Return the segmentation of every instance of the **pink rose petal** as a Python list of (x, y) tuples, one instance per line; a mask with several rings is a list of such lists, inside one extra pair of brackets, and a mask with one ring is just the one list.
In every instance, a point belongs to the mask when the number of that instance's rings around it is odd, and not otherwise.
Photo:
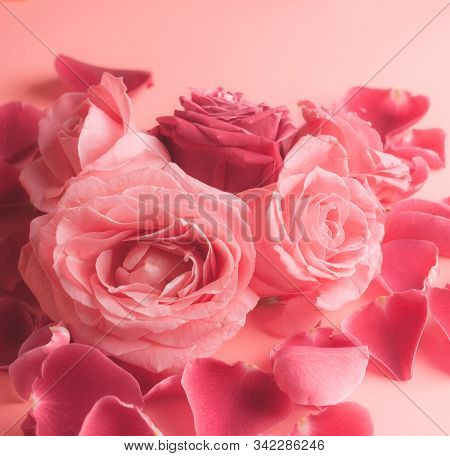
[(384, 242), (399, 239), (413, 239), (429, 241), (433, 243), (438, 247), (440, 256), (450, 256), (450, 218), (447, 214), (446, 207), (437, 203), (426, 203), (416, 199), (414, 203), (397, 203), (388, 214), (386, 221)]
[(438, 249), (434, 244), (428, 241), (409, 239), (401, 239), (388, 242), (382, 245), (383, 259), (381, 275), (393, 292), (398, 292), (416, 289), (422, 291), (432, 283), (438, 271)]
[(364, 377), (369, 357), (367, 347), (355, 346), (348, 338), (338, 335), (333, 337), (331, 328), (315, 328), (314, 330), (291, 337), (274, 349), (272, 355), (274, 378), (281, 390), (289, 394), (290, 399), (297, 404), (321, 406), (332, 405), (343, 400), (356, 389)]
[(294, 430), (289, 434), (292, 436), (369, 436), (373, 435), (373, 424), (369, 413), (367, 409), (360, 405), (352, 402), (345, 402), (328, 408), (316, 414), (312, 414), (305, 417), (295, 425)]
[(230, 365), (218, 360), (205, 358), (193, 361), (186, 366), (182, 378), (182, 384), (187, 396), (193, 412), (197, 435), (254, 435), (262, 433), (286, 417), (290, 412), (292, 405), (287, 397), (276, 385), (271, 375), (263, 372), (253, 366), (240, 362)]
[(107, 72), (116, 77), (122, 77), (129, 93), (144, 85), (148, 87), (153, 85), (151, 72), (136, 70), (115, 69), (90, 65), (64, 55), (59, 55), (55, 61), (55, 69), (62, 80), (69, 86), (71, 90), (78, 91), (85, 91), (90, 86), (96, 85), (100, 83), (103, 73)]
[(105, 396), (97, 401), (87, 415), (83, 422), (79, 435), (84, 436), (150, 436), (161, 435), (157, 429), (147, 416), (142, 413), (135, 405), (126, 403), (114, 396)]
[(445, 217), (450, 219), (450, 206), (444, 202), (442, 203), (416, 198), (410, 198), (398, 202), (394, 204), (390, 208), (390, 212), (421, 212), (437, 216)]
[(13, 383), (19, 395), (25, 400), (29, 398), (32, 390), (32, 386), (35, 380), (40, 376), (42, 364), (49, 354), (61, 346), (66, 345), (70, 342), (70, 334), (64, 326), (58, 325), (47, 325), (34, 333), (24, 342), (20, 349), (18, 358), (9, 366), (9, 372)]
[(21, 345), (31, 333), (33, 329), (33, 321), (25, 303), (16, 299), (7, 297), (0, 297), (0, 368), (6, 367), (17, 358)]
[(433, 288), (429, 291), (428, 295), (428, 299), (430, 312), (435, 319), (441, 327), (449, 339), (450, 341), (450, 286), (449, 283), (445, 289), (437, 288)]
[(41, 377), (37, 379), (33, 385), (34, 406), (30, 413), (36, 421), (36, 435), (78, 435), (85, 417), (99, 399), (108, 395), (116, 396), (122, 401), (142, 408), (143, 400), (138, 383), (130, 374), (120, 368), (95, 348), (78, 344), (69, 344), (59, 348), (49, 355), (42, 365)]
[(372, 123), (373, 127), (376, 129), (384, 140), (387, 134), (397, 133), (404, 130), (422, 118), (427, 111), (429, 106), (429, 101), (428, 97), (420, 95), (414, 96), (408, 91), (397, 89), (380, 89), (364, 87), (353, 87), (347, 93), (345, 97), (345, 109), (350, 112), (355, 112), (363, 119)]
[(415, 355), (427, 318), (427, 298), (417, 290), (404, 291), (387, 297), (381, 297), (345, 318), (342, 322), (342, 331), (350, 337), (355, 338), (361, 343), (368, 346), (370, 355), (389, 370), (394, 378), (401, 380), (407, 380), (411, 378), (411, 371)]

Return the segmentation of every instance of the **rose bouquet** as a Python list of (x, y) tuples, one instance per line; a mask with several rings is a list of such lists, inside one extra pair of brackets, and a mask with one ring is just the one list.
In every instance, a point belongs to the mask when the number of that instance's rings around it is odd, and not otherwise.
[[(306, 100), (299, 101), (300, 122), (286, 108), (248, 102), (242, 95), (221, 89), (192, 91), (190, 97), (181, 97), (182, 108), (146, 127), (136, 126), (130, 96), (152, 81), (148, 72), (99, 68), (60, 55), (56, 61), (57, 72), (72, 91), (65, 93), (43, 112), (18, 102), (0, 106), (1, 237), (0, 308), (0, 364), (8, 370), (18, 394), (31, 403), (21, 429), (29, 435), (156, 435), (165, 430), (154, 414), (158, 403), (175, 399), (198, 435), (252, 435), (266, 433), (297, 410), (295, 404), (309, 407), (290, 435), (369, 435), (374, 429), (366, 408), (345, 400), (363, 380), (370, 358), (387, 377), (408, 381), (428, 312), (449, 336), (450, 289), (432, 287), (438, 272), (438, 257), (450, 255), (450, 208), (448, 201), (434, 202), (410, 198), (426, 180), (430, 170), (444, 167), (444, 132), (439, 128), (415, 129), (411, 127), (428, 112), (428, 99), (405, 91), (354, 87), (326, 109)], [(280, 340), (261, 356), (268, 361), (264, 369), (246, 363), (237, 352), (231, 365), (213, 356), (246, 325), (248, 314), (269, 309), (271, 314), (263, 329)], [(336, 326), (329, 315), (364, 296), (367, 304), (360, 304)]]

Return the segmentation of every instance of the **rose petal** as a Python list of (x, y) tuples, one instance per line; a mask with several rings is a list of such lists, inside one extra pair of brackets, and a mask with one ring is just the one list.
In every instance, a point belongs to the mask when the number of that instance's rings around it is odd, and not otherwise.
[(49, 354), (61, 346), (66, 345), (70, 342), (70, 334), (64, 326), (60, 325), (47, 325), (34, 333), (24, 342), (20, 349), (18, 358), (9, 366), (9, 372), (13, 383), (19, 395), (25, 400), (29, 398), (32, 390), (32, 386), (34, 382), (40, 375), (42, 364)]
[(394, 208), (388, 215), (386, 219), (384, 242), (399, 239), (412, 239), (429, 241), (433, 243), (438, 247), (440, 256), (450, 256), (450, 218), (422, 211), (400, 210)]
[(114, 396), (105, 396), (97, 401), (87, 415), (83, 422), (79, 435), (84, 436), (152, 436), (161, 435), (157, 429), (147, 416), (142, 413), (135, 405), (123, 402), (118, 398)]
[(349, 90), (345, 96), (345, 109), (351, 112), (355, 112), (363, 119), (372, 123), (373, 127), (378, 131), (384, 140), (387, 134), (397, 133), (404, 130), (408, 127), (417, 122), (427, 112), (429, 105), (428, 97), (420, 95), (414, 96), (408, 91), (397, 89), (380, 89), (364, 87), (354, 87)]
[(355, 390), (364, 377), (369, 357), (367, 347), (357, 346), (346, 338), (338, 335), (333, 337), (331, 328), (316, 328), (308, 333), (304, 333), (291, 337), (274, 349), (272, 354), (274, 378), (281, 390), (289, 394), (291, 400), (297, 404), (321, 406), (336, 404), (344, 399)]
[(381, 297), (345, 318), (342, 322), (342, 331), (350, 337), (355, 338), (361, 343), (368, 346), (370, 355), (388, 369), (394, 378), (401, 380), (407, 380), (411, 378), (411, 371), (415, 355), (427, 318), (427, 301), (425, 296), (416, 290), (405, 291), (386, 297)]
[(241, 362), (230, 365), (214, 359), (199, 359), (187, 364), (182, 377), (182, 385), (185, 390), (193, 412), (197, 435), (254, 435), (262, 433), (283, 419), (289, 414), (292, 405), (286, 395), (280, 391), (270, 375), (261, 371), (257, 368)]
[(360, 405), (352, 402), (345, 402), (328, 408), (316, 414), (312, 414), (305, 417), (296, 424), (290, 435), (293, 436), (369, 436), (373, 435), (373, 424), (369, 413), (367, 409)]
[(25, 303), (16, 299), (7, 297), (0, 297), (0, 368), (6, 367), (17, 358), (21, 345), (31, 333), (33, 329), (33, 321)]
[(95, 348), (79, 344), (69, 344), (59, 348), (49, 355), (42, 365), (41, 377), (37, 379), (33, 385), (33, 396), (35, 404), (30, 413), (36, 421), (36, 435), (78, 435), (85, 417), (99, 399), (108, 395), (112, 395), (127, 403), (143, 408), (143, 401), (138, 382), (130, 374), (120, 368)]
[(429, 291), (428, 296), (428, 300), (429, 304), (430, 312), (435, 319), (441, 327), (447, 336), (450, 341), (450, 287), (449, 283), (445, 289), (437, 288), (433, 288)]
[(124, 82), (127, 87), (128, 92), (132, 92), (143, 85), (149, 87), (153, 85), (151, 72), (136, 70), (115, 69), (90, 65), (64, 55), (59, 55), (55, 60), (55, 69), (62, 80), (74, 91), (85, 91), (90, 86), (96, 85), (100, 83), (103, 73), (107, 72), (117, 77), (123, 77)]
[(410, 239), (401, 239), (388, 242), (382, 245), (383, 259), (381, 275), (393, 292), (397, 292), (406, 291), (412, 289), (423, 290), (432, 283), (438, 272), (438, 248), (432, 243), (427, 241)]

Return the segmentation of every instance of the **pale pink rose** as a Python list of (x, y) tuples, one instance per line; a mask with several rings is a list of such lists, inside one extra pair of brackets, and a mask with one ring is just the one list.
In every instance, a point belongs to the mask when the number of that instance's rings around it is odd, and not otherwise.
[(329, 110), (317, 107), (309, 101), (300, 102), (305, 122), (295, 136), (295, 141), (306, 134), (315, 135), (330, 135), (336, 137), (341, 144), (347, 150), (349, 171), (350, 175), (362, 181), (366, 180), (377, 197), (383, 204), (388, 205), (417, 191), (424, 182), (428, 175), (428, 167), (425, 161), (419, 156), (414, 156), (409, 160), (405, 160), (391, 153), (384, 147), (379, 133), (366, 121), (361, 119), (357, 114), (343, 110)]
[(252, 225), (257, 255), (255, 272), (251, 287), (262, 297), (276, 296), (282, 298), (307, 294), (319, 308), (333, 310), (352, 300), (359, 298), (364, 292), (380, 266), (381, 256), (380, 242), (383, 235), (384, 214), (381, 206), (370, 189), (356, 179), (349, 177), (349, 154), (333, 136), (304, 136), (286, 157), (277, 183), (265, 188), (249, 190), (241, 195), (248, 203), (252, 211)]
[[(243, 326), (248, 312), (256, 305), (257, 297), (248, 287), (254, 270), (255, 254), (249, 227), (243, 218), (247, 209), (240, 199), (207, 186), (186, 175), (174, 164), (148, 166), (145, 149), (117, 168), (111, 165), (122, 153), (131, 154), (128, 141), (125, 148), (114, 147), (101, 159), (108, 164), (103, 169), (86, 171), (72, 180), (54, 212), (35, 219), (31, 225), (30, 242), (22, 251), (20, 267), (23, 277), (38, 299), (44, 311), (55, 321), (63, 322), (77, 342), (96, 346), (105, 353), (127, 363), (157, 372), (170, 368), (183, 367), (188, 360), (213, 353)], [(209, 200), (211, 208), (204, 204), (202, 199)]]
[(115, 143), (119, 139), (130, 130), (131, 114), (131, 102), (126, 93), (126, 88), (122, 80), (104, 72), (100, 85), (90, 87), (86, 93), (73, 92), (62, 95), (46, 112), (40, 123), (38, 141), (41, 156), (24, 169), (20, 178), (22, 184), (28, 192), (33, 205), (45, 212), (51, 212), (64, 191), (66, 182), (103, 156)]

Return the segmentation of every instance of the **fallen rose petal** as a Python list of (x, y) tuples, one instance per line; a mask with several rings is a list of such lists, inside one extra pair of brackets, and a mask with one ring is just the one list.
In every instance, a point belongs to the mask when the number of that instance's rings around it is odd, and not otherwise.
[(373, 424), (369, 413), (367, 409), (360, 405), (352, 402), (345, 402), (328, 408), (318, 413), (309, 415), (303, 418), (297, 423), (292, 431), (289, 435), (294, 436), (369, 436), (373, 435)]
[(168, 396), (185, 396), (186, 394), (182, 386), (181, 381), (181, 375), (172, 375), (162, 380), (153, 387), (148, 392), (144, 397), (145, 403), (155, 400)]
[(409, 92), (401, 89), (381, 89), (365, 87), (354, 87), (349, 90), (345, 96), (345, 109), (350, 112), (355, 112), (363, 119), (372, 123), (373, 127), (378, 131), (384, 141), (387, 134), (393, 134), (404, 130), (422, 118), (429, 108), (429, 101), (428, 97), (420, 95), (414, 96)]
[(0, 106), (0, 159), (10, 164), (21, 167), (27, 162), (33, 159), (38, 152), (37, 144), (38, 124), (43, 114), (40, 110), (30, 105), (25, 105), (19, 102), (12, 102), (4, 105)]
[(55, 69), (62, 80), (74, 91), (85, 91), (90, 86), (96, 85), (100, 83), (103, 73), (107, 72), (116, 77), (122, 77), (129, 93), (144, 85), (148, 87), (153, 85), (151, 72), (136, 70), (116, 69), (103, 67), (87, 64), (67, 56), (63, 55), (59, 55), (55, 60)]
[(385, 226), (385, 231), (384, 242), (400, 239), (412, 239), (429, 241), (435, 244), (439, 250), (439, 255), (446, 256), (450, 256), (450, 218), (445, 217), (424, 212), (412, 211), (392, 210), (387, 216)]
[(280, 391), (270, 374), (265, 373), (253, 366), (240, 362), (230, 365), (218, 360), (205, 358), (192, 361), (186, 366), (182, 378), (182, 384), (191, 406), (194, 417), (197, 435), (254, 435), (262, 433), (286, 417), (291, 410), (292, 405), (287, 395)]
[(428, 299), (430, 312), (437, 322), (441, 327), (447, 336), (450, 341), (450, 284), (447, 284), (447, 286), (445, 289), (437, 288), (433, 288), (429, 291), (428, 295)]
[(302, 405), (311, 405), (320, 406), (333, 405), (343, 400), (355, 390), (364, 377), (369, 357), (367, 347), (357, 346), (347, 338), (340, 335), (333, 336), (332, 328), (315, 328), (314, 330), (291, 337), (274, 349), (272, 355), (274, 379), (282, 391), (286, 392), (294, 403)]
[(26, 400), (30, 397), (34, 381), (40, 376), (42, 364), (49, 354), (61, 346), (66, 345), (70, 342), (70, 334), (64, 326), (58, 325), (48, 325), (35, 332), (24, 342), (19, 351), (17, 359), (10, 365), (9, 370), (10, 376), (16, 390), (21, 397)]
[(393, 294), (387, 297), (381, 297), (359, 310), (353, 313), (344, 319), (341, 326), (344, 333), (350, 337), (357, 339), (360, 343), (368, 346), (371, 357), (387, 368), (394, 378), (401, 380), (407, 380), (411, 378), (411, 371), (415, 355), (427, 318), (427, 299), (422, 293), (416, 290), (412, 290)]
[(77, 435), (87, 414), (99, 399), (108, 395), (116, 396), (122, 401), (143, 408), (143, 400), (138, 383), (131, 375), (122, 369), (95, 348), (79, 344), (69, 344), (59, 348), (49, 355), (42, 365), (41, 377), (34, 382), (32, 398), (35, 404), (30, 413), (36, 421), (36, 435)]
[(434, 244), (428, 241), (409, 239), (401, 239), (388, 242), (382, 245), (383, 259), (381, 275), (388, 285), (391, 291), (396, 292), (406, 291), (411, 289), (415, 289), (423, 291), (432, 283), (438, 272), (438, 249)]
[(145, 415), (134, 405), (123, 402), (118, 398), (114, 396), (105, 396), (97, 401), (87, 415), (83, 422), (79, 435), (82, 436), (152, 436), (161, 435), (149, 418)]
[(441, 203), (417, 198), (410, 198), (398, 202), (394, 204), (390, 208), (390, 212), (421, 212), (426, 213), (432, 215), (445, 217), (450, 219), (450, 206), (444, 202)]
[(21, 185), (19, 179), (19, 175), (20, 171), (12, 165), (4, 161), (0, 160), (0, 207), (16, 207), (25, 205), (29, 200), (27, 193)]
[(31, 333), (33, 329), (33, 320), (29, 312), (25, 303), (16, 299), (8, 297), (0, 297), (0, 368), (5, 368), (17, 358), (21, 345)]
[(445, 166), (445, 132), (439, 128), (432, 128), (428, 129), (415, 129), (389, 139), (386, 151), (402, 159), (410, 160), (414, 157), (420, 157), (424, 159), (431, 168), (438, 169)]

